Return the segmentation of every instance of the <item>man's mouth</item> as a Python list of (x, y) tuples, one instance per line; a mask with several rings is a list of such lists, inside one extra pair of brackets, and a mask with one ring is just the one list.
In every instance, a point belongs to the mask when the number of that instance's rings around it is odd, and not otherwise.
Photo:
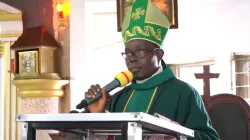
[(131, 68), (130, 70), (132, 73), (136, 73), (140, 71), (140, 68), (138, 67), (134, 67), (136, 68)]

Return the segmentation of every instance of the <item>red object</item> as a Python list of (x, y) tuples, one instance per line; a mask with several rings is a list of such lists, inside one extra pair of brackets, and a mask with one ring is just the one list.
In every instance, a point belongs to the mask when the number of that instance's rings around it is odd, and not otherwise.
[(63, 11), (59, 11), (61, 12), (58, 12), (58, 15), (59, 19), (64, 19), (64, 16)]
[(130, 82), (129, 77), (125, 74), (127, 73), (122, 72), (122, 73), (125, 77), (127, 81), (128, 84)]
[(61, 2), (57, 2), (56, 4), (56, 8), (58, 15), (59, 20), (60, 19), (64, 19), (63, 8), (63, 6)]
[(10, 65), (10, 69), (13, 73), (15, 68), (15, 63), (14, 59), (11, 59)]
[(217, 78), (219, 77), (219, 73), (210, 73), (210, 66), (208, 65), (204, 66), (203, 65), (203, 69), (204, 73), (196, 73), (195, 75), (196, 79), (203, 79), (204, 86), (203, 87), (203, 96), (210, 96), (210, 78)]
[(108, 136), (107, 140), (115, 140), (115, 137), (113, 136)]

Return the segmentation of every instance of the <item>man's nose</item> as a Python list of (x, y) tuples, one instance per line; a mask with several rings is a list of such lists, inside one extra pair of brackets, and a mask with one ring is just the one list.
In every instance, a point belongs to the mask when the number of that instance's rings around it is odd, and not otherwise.
[(130, 63), (134, 63), (137, 62), (138, 59), (133, 55), (133, 57), (132, 55), (129, 61)]

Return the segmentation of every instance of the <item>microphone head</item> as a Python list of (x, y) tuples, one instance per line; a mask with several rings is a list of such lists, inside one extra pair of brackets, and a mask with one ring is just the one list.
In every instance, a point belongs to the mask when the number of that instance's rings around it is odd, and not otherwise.
[(120, 82), (120, 86), (123, 87), (130, 83), (132, 81), (133, 77), (132, 73), (128, 70), (126, 71), (124, 71), (119, 73), (114, 77)]

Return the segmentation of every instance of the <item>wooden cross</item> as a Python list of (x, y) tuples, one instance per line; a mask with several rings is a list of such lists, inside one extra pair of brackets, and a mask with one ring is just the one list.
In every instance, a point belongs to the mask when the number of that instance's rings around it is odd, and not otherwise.
[(203, 96), (210, 96), (210, 78), (217, 78), (219, 77), (219, 73), (210, 73), (210, 67), (209, 65), (205, 65), (204, 67), (203, 65), (203, 73), (195, 73), (196, 80), (197, 79), (203, 79), (203, 92), (204, 92)]

